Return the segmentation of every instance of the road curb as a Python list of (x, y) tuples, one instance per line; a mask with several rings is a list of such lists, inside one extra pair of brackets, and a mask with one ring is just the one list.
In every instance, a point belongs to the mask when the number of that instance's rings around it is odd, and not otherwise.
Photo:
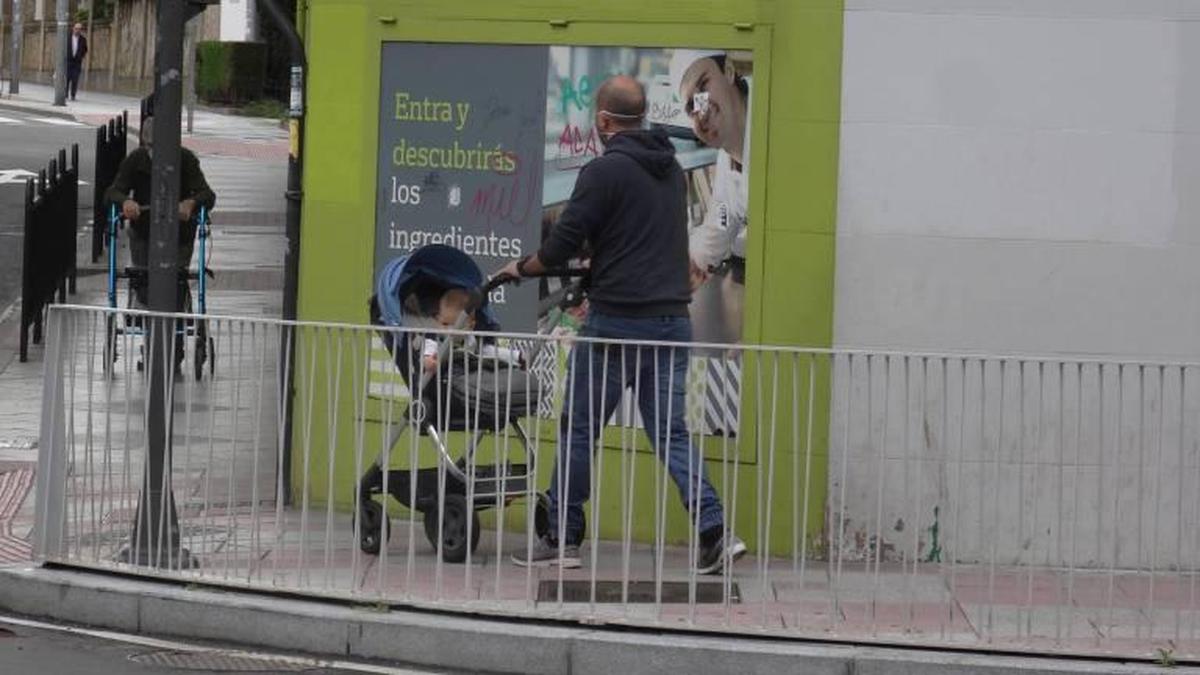
[[(769, 674), (893, 674), (1032, 675), (1071, 674), (1156, 675), (1164, 671), (1156, 665), (814, 644), (797, 641), (697, 636), (601, 628), (401, 610), (390, 611), (256, 593), (198, 588), (91, 572), (33, 567), (0, 568), (0, 607), (16, 614), (143, 634), (216, 641), (319, 655), (360, 658), (469, 672), (593, 675), (634, 675), (685, 672), (694, 675), (726, 673)], [(1178, 675), (1200, 675), (1200, 668), (1173, 668)]]
[(7, 99), (0, 99), (0, 109), (10, 110), (22, 112), (32, 112), (44, 115), (50, 117), (54, 117), (74, 121), (79, 121), (75, 115), (69, 112), (57, 110), (47, 110), (44, 108), (45, 104), (20, 101), (14, 101)]

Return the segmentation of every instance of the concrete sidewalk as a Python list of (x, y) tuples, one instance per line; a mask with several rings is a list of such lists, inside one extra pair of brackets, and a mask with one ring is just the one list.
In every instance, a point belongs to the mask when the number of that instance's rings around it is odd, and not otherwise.
[[(288, 152), (288, 132), (279, 120), (241, 116), (197, 109), (194, 115), (193, 133), (189, 134), (185, 131), (182, 138), (183, 145), (200, 154), (223, 155), (259, 159), (286, 159)], [(130, 127), (136, 131), (139, 125), (140, 98), (104, 93), (81, 92), (77, 101), (68, 101), (67, 106), (53, 106), (54, 92), (51, 86), (22, 82), (19, 95), (0, 95), (0, 107), (71, 119), (91, 125), (100, 125), (128, 111)]]

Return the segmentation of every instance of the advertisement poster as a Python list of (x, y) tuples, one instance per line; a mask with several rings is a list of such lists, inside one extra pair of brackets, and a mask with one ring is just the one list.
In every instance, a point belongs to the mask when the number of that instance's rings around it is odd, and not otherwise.
[[(662, 127), (671, 137), (688, 183), (689, 252), (699, 284), (690, 308), (696, 342), (720, 345), (738, 343), (742, 333), (746, 257), (750, 103), (753, 62), (750, 53), (697, 49), (387, 43), (382, 52), (379, 165), (375, 268), (426, 243), (452, 244), (472, 256), (486, 274), (523, 255), (534, 252), (568, 200), (580, 168), (605, 151), (594, 125), (596, 91), (606, 78), (620, 73), (638, 79), (648, 93), (645, 126)], [(586, 306), (562, 310), (554, 301), (561, 290), (554, 280), (506, 288), (490, 299), (504, 329), (520, 333), (576, 330), (586, 313)], [(694, 349), (693, 384), (703, 390), (695, 417), (707, 434), (735, 433), (740, 372), (738, 361), (721, 348)]]
[[(375, 262), (376, 275), (388, 260), (428, 244), (452, 245), (472, 256), (486, 275), (513, 259), (535, 251), (540, 239), (546, 55), (545, 47), (403, 43), (385, 43), (382, 53)], [(532, 331), (537, 321), (537, 290), (531, 285), (502, 287), (491, 299), (501, 325), (513, 331)]]

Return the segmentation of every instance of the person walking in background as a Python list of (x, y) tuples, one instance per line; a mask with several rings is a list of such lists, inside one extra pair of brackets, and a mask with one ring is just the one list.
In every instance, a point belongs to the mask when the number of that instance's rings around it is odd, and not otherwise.
[(67, 74), (68, 93), (71, 101), (76, 100), (79, 80), (82, 71), (83, 61), (88, 52), (88, 40), (83, 34), (83, 24), (74, 24), (69, 46)]
[[(626, 75), (607, 79), (597, 91), (595, 125), (606, 151), (581, 169), (568, 205), (537, 253), (509, 264), (497, 274), (520, 278), (562, 266), (588, 243), (591, 250), (588, 317), (580, 335), (593, 338), (687, 343), (693, 338), (688, 309), (690, 299), (686, 183), (673, 146), (664, 132), (645, 130), (646, 98), (641, 84)], [(605, 421), (611, 418), (626, 388), (635, 386), (642, 421), (659, 458), (665, 463), (699, 535), (698, 574), (718, 573), (746, 552), (745, 542), (725, 530), (723, 506), (705, 471), (702, 453), (691, 441), (686, 419), (686, 385), (689, 359), (687, 346), (660, 347), (583, 342), (573, 345), (567, 381), (571, 383), (561, 417), (556, 464), (549, 489), (549, 534), (513, 556), (516, 565), (581, 567), (580, 547), (585, 531), (584, 504), (588, 501), (592, 458)], [(559, 521), (561, 507), (566, 521)]]

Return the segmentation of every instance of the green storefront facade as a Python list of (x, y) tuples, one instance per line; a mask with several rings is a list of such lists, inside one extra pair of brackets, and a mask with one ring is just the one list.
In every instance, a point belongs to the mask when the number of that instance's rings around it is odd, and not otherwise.
[[(722, 49), (753, 54), (753, 84), (749, 122), (751, 139), (743, 343), (823, 348), (831, 346), (843, 15), (842, 0), (613, 0), (603, 3), (580, 0), (494, 2), (490, 0), (310, 0), (298, 13), (309, 61), (303, 149), (304, 170), (298, 318), (303, 321), (366, 324), (376, 250), (381, 102), (385, 43), (423, 43)], [(810, 361), (748, 356), (743, 364), (742, 424), (734, 444), (739, 464), (737, 478), (721, 470), (721, 456), (730, 443), (712, 442), (707, 450), (717, 487), (729, 503), (737, 494), (736, 527), (754, 547), (764, 533), (762, 490), (772, 489), (771, 548), (791, 551), (800, 511), (792, 506), (806, 500), (810, 538), (822, 530), (827, 480), (828, 366), (818, 366), (811, 406), (805, 394), (774, 421), (772, 439), (748, 394), (763, 384), (755, 378), (783, 363), (771, 385), (788, 392), (808, 387)], [(338, 507), (349, 507), (354, 497), (357, 449), (367, 462), (379, 452), (382, 424), (394, 409), (379, 399), (355, 406), (353, 377), (339, 378), (336, 386), (308, 387), (305, 374), (358, 366), (350, 350), (330, 351), (326, 334), (302, 331), (297, 342), (292, 461), (293, 489), (311, 503), (333, 498)], [(657, 461), (648, 451), (637, 453), (635, 496), (652, 513)], [(805, 461), (791, 442), (806, 425), (810, 409), (814, 420), (807, 489), (793, 496), (797, 463)], [(601, 496), (601, 537), (621, 537), (618, 501)], [(686, 539), (682, 510), (673, 492), (668, 495), (668, 541)], [(618, 495), (620, 461), (608, 461), (601, 480), (601, 495)], [(655, 536), (652, 517), (635, 522), (634, 535), (645, 540)], [(540, 452), (544, 487), (554, 444), (545, 441)], [(554, 424), (544, 421), (541, 436), (549, 441)], [(514, 509), (508, 522), (517, 526), (524, 509)], [(764, 451), (775, 440), (769, 468)], [(388, 511), (399, 515), (403, 510), (393, 502)], [(404, 466), (409, 457), (397, 457), (393, 465)]]

